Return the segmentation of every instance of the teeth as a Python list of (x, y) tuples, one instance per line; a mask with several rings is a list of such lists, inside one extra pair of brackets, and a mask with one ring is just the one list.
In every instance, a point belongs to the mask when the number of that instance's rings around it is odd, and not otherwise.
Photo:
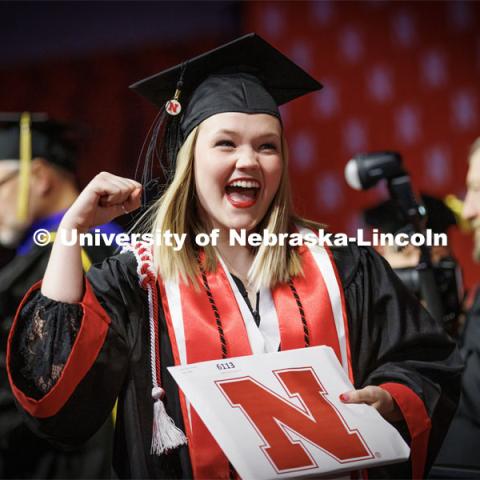
[(249, 188), (259, 188), (260, 186), (258, 182), (256, 181), (239, 180), (233, 182), (228, 185), (234, 187)]

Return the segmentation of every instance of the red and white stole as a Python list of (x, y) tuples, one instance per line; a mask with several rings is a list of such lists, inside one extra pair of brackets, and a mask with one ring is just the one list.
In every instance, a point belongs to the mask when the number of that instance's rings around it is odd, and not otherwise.
[[(219, 261), (217, 272), (205, 274), (218, 314), (214, 312), (210, 295), (204, 287), (197, 290), (187, 284), (158, 279), (162, 303), (172, 347), (175, 364), (180, 365), (222, 358), (222, 345), (219, 334), (218, 316), (222, 325), (228, 357), (251, 355), (253, 351), (259, 351), (258, 327), (252, 324), (254, 318), (247, 318), (244, 302), (235, 291), (234, 282)], [(319, 246), (310, 247), (302, 246), (300, 252), (304, 275), (293, 279), (293, 290), (290, 284), (280, 284), (270, 292), (261, 292), (260, 310), (261, 322), (278, 323), (279, 339), (282, 350), (305, 348), (305, 326), (303, 322), (306, 321), (310, 346), (326, 345), (331, 347), (353, 383), (348, 335), (348, 327), (342, 285), (330, 250)], [(194, 478), (230, 478), (228, 460), (197, 414), (180, 391), (180, 401), (187, 436)], [(294, 292), (299, 295), (300, 306)], [(303, 309), (303, 320), (299, 308)], [(303, 233), (309, 230), (299, 229)]]

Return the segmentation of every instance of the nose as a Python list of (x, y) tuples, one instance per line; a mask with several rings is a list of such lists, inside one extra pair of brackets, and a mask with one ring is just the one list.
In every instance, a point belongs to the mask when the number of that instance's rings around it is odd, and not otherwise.
[(472, 198), (472, 192), (468, 191), (466, 196), (465, 199), (462, 211), (462, 216), (467, 220), (473, 220), (477, 215), (477, 208), (478, 208)]
[(239, 150), (236, 165), (237, 169), (247, 169), (258, 168), (259, 165), (258, 162), (255, 150), (249, 146), (245, 146), (245, 147)]

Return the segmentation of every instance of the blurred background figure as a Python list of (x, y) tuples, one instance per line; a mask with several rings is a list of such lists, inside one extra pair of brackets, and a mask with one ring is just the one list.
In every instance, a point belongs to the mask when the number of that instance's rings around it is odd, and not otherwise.
[[(465, 369), (462, 382), (462, 393), (457, 413), (452, 423), (437, 460), (437, 464), (448, 467), (477, 469), (474, 474), (478, 474), (480, 463), (479, 447), (480, 443), (480, 289), (477, 283), (472, 289), (467, 302), (466, 322), (461, 340), (461, 349), (465, 362)], [(474, 244), (473, 257), (476, 262), (480, 262), (480, 137), (471, 146), (469, 158), (469, 167), (467, 177), (467, 192), (463, 212), (464, 217), (471, 222), (474, 230)]]
[[(449, 243), (445, 245), (437, 245), (430, 247), (430, 258), (432, 263), (436, 285), (443, 303), (443, 325), (451, 336), (457, 337), (460, 325), (461, 316), (464, 293), (461, 270)], [(409, 244), (404, 247), (397, 247), (393, 245), (375, 246), (376, 250), (385, 258), (412, 293), (422, 300), (421, 280), (418, 274), (417, 267), (421, 260), (421, 253), (418, 247)], [(371, 228), (376, 228), (379, 232), (394, 234), (401, 233), (412, 234), (413, 232), (405, 217), (394, 201), (390, 199), (363, 211), (364, 222)], [(457, 225), (456, 215), (441, 199), (422, 193), (421, 199), (426, 211), (426, 229), (431, 230), (433, 234), (445, 234), (448, 241), (450, 228)]]
[[(112, 426), (110, 421), (86, 444), (73, 451), (66, 452), (37, 437), (23, 424), (22, 419), (14, 404), (5, 369), (6, 341), (11, 322), (22, 298), (28, 289), (43, 276), (52, 245), (38, 246), (34, 243), (32, 235), (38, 229), (43, 229), (54, 234), (66, 209), (72, 204), (78, 193), (75, 175), (75, 154), (74, 131), (71, 126), (48, 119), (46, 115), (23, 114), (21, 127), (19, 114), (0, 114), (0, 244), (15, 250), (13, 257), (0, 271), (0, 478), (99, 478), (110, 477)], [(102, 260), (113, 252), (112, 248), (101, 246), (97, 247), (86, 247), (83, 253), (83, 266), (87, 271), (91, 264)], [(120, 227), (113, 223), (101, 227), (101, 231), (114, 233), (122, 231)], [(27, 148), (26, 155), (19, 155), (20, 145)]]

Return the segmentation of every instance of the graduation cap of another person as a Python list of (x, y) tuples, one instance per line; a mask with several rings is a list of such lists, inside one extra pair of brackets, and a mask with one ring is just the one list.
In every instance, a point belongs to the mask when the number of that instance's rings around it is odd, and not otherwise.
[(266, 113), (281, 119), (278, 106), (311, 92), (321, 89), (322, 85), (288, 58), (256, 34), (251, 33), (131, 85), (131, 88), (161, 109), (160, 114), (152, 130), (150, 143), (145, 156), (142, 183), (148, 183), (153, 160), (158, 159), (167, 184), (173, 176), (175, 169), (175, 161), (178, 150), (191, 131), (203, 121), (213, 115), (226, 112), (255, 113)]
[(68, 171), (73, 172), (76, 149), (72, 133), (74, 128), (70, 125), (49, 119), (45, 113), (12, 113), (0, 112), (0, 161), (12, 160), (19, 161), (19, 181), (18, 208), (18, 218), (21, 220), (26, 218), (27, 212), (31, 159), (40, 157), (55, 165), (63, 168)]
[(24, 114), (0, 112), (0, 160), (19, 160), (21, 147), (22, 118), (24, 119), (23, 130), (30, 137), (31, 158), (41, 157), (54, 164), (73, 172), (76, 151), (74, 126), (51, 119), (45, 113), (28, 113)]
[[(364, 210), (363, 215), (365, 223), (371, 227), (377, 228), (383, 232), (395, 234), (405, 229), (408, 225), (407, 219), (403, 216), (402, 212), (395, 204), (392, 200), (387, 200), (374, 207)], [(421, 194), (422, 201), (427, 213), (427, 219), (426, 228), (431, 230), (435, 233), (446, 233), (451, 225), (457, 225), (456, 217), (453, 211), (440, 199), (425, 194)]]

